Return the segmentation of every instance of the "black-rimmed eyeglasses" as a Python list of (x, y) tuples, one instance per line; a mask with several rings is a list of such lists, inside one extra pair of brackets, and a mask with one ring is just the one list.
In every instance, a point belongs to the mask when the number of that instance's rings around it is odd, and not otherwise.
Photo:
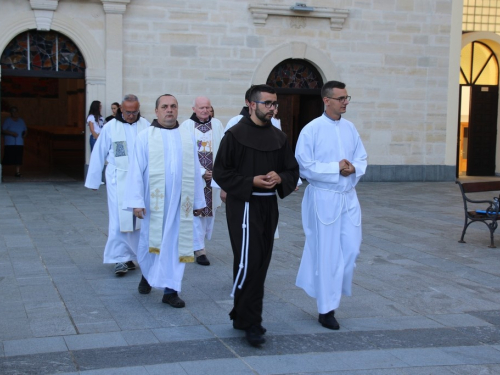
[(327, 97), (326, 95), (326, 99), (327, 98), (339, 101), (339, 102), (343, 103), (347, 101), (350, 101), (351, 100), (351, 96), (339, 97), (340, 98)]
[(253, 101), (256, 103), (264, 104), (267, 109), (269, 109), (273, 107), (277, 109), (278, 107), (278, 102), (268, 101)]

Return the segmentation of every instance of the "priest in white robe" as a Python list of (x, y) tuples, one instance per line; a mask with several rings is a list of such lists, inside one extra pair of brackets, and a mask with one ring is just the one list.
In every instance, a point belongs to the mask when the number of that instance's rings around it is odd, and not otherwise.
[(351, 288), (356, 259), (359, 253), (362, 238), (361, 225), (361, 211), (355, 188), (356, 184), (365, 173), (367, 165), (367, 155), (359, 134), (353, 124), (340, 116), (345, 112), (350, 99), (343, 83), (336, 81), (328, 81), (323, 87), (321, 93), (326, 110), (322, 116), (312, 121), (302, 129), (296, 147), (295, 155), (300, 167), (300, 176), (310, 182), (304, 193), (302, 205), (302, 218), (306, 241), (295, 285), (305, 290), (309, 296), (316, 298), (320, 324), (329, 329), (339, 329), (339, 325), (334, 315), (335, 311), (339, 306), (342, 294), (351, 296)]
[(145, 294), (149, 293), (152, 287), (164, 289), (163, 302), (177, 308), (185, 307), (185, 303), (178, 295), (181, 289), (185, 263), (194, 261), (193, 251), (194, 231), (193, 216), (198, 216), (206, 205), (204, 195), (196, 145), (191, 131), (180, 127), (177, 121), (178, 103), (174, 96), (165, 93), (157, 99), (155, 112), (157, 117), (149, 128), (138, 135), (127, 181), (127, 189), (125, 193), (124, 207), (133, 211), (136, 218), (143, 219), (137, 255), (143, 275), (138, 288), (140, 293)]
[(133, 151), (136, 138), (139, 132), (149, 127), (150, 123), (139, 114), (140, 104), (137, 96), (130, 94), (124, 97), (121, 108), (117, 112), (116, 118), (110, 121), (103, 127), (92, 152), (86, 178), (85, 187), (96, 190), (101, 186), (102, 173), (106, 160), (108, 164), (105, 170), (109, 217), (108, 238), (104, 251), (103, 263), (114, 263), (116, 276), (122, 276), (130, 270), (135, 269), (136, 252), (139, 239), (140, 223), (133, 217), (132, 213), (122, 210), (123, 197), (129, 162), (129, 156)]
[(210, 240), (212, 235), (216, 210), (221, 206), (221, 190), (217, 184), (213, 183), (212, 176), (213, 165), (215, 157), (219, 148), (220, 142), (224, 134), (224, 128), (221, 122), (217, 119), (210, 116), (211, 104), (210, 99), (206, 97), (200, 96), (195, 98), (192, 108), (194, 112), (190, 119), (183, 122), (180, 126), (185, 127), (194, 135), (200, 164), (202, 177), (205, 183), (204, 189), (205, 199), (207, 204), (200, 215), (194, 218), (195, 228), (195, 235), (194, 252), (197, 264), (209, 267), (210, 263), (206, 254), (205, 240)]

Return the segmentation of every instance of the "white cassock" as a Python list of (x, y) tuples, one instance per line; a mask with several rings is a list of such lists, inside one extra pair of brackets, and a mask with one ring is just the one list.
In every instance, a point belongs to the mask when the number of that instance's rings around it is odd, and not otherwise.
[[(164, 152), (164, 165), (165, 181), (162, 236), (159, 254), (149, 252), (150, 206), (155, 203), (150, 194), (149, 167), (149, 134), (147, 129), (138, 135), (128, 175), (124, 201), (124, 206), (129, 209), (138, 208), (145, 208), (146, 212), (141, 227), (139, 244), (137, 252), (137, 258), (144, 276), (152, 287), (159, 288), (169, 287), (180, 293), (185, 264), (180, 262), (178, 250), (181, 207), (181, 193), (183, 166), (182, 153), (182, 143), (179, 128), (174, 129), (158, 128), (162, 137)], [(193, 209), (200, 209), (206, 206), (201, 178), (195, 178)], [(195, 162), (194, 176), (200, 176), (199, 163)], [(195, 142), (193, 138), (192, 147), (196, 162), (198, 158)]]
[[(295, 285), (305, 290), (307, 294), (317, 299), (318, 313), (324, 314), (338, 308), (342, 294), (350, 296), (353, 274), (362, 239), (361, 226), (361, 211), (355, 188), (356, 184), (365, 173), (367, 165), (367, 154), (357, 131), (352, 123), (342, 118), (336, 122), (324, 114), (308, 124), (302, 129), (296, 147), (295, 155), (300, 168), (300, 176), (306, 179), (309, 183), (304, 193), (302, 205), (302, 218), (306, 241)], [(345, 178), (339, 172), (339, 162), (345, 158), (355, 166), (355, 173)]]
[(240, 115), (242, 114), (235, 116), (230, 119), (226, 125), (224, 131), (226, 131), (230, 128), (235, 125), (240, 121), (243, 116), (244, 115)]
[[(136, 260), (136, 251), (139, 239), (139, 231), (134, 224), (133, 229), (129, 228), (122, 231), (120, 228), (120, 212), (121, 208), (119, 202), (122, 192), (119, 188), (119, 180), (120, 170), (117, 166), (117, 158), (115, 158), (116, 144), (116, 132), (114, 127), (122, 127), (124, 138), (126, 145), (127, 159), (132, 153), (138, 132), (148, 127), (150, 124), (145, 118), (139, 117), (138, 121), (132, 124), (123, 123), (115, 119), (110, 121), (103, 127), (92, 151), (85, 183), (85, 187), (92, 189), (97, 189), (101, 186), (102, 172), (106, 161), (108, 162), (105, 173), (109, 216), (108, 239), (105, 248), (103, 258), (103, 263), (111, 263), (126, 262), (130, 260)], [(132, 213), (129, 212), (130, 220), (135, 220)], [(124, 185), (126, 181), (120, 181)]]
[[(215, 160), (221, 140), (224, 134), (224, 128), (221, 122), (217, 118), (212, 118), (210, 122), (211, 124), (211, 130), (202, 132), (196, 128), (196, 123), (191, 119), (186, 120), (179, 126), (186, 127), (192, 131), (199, 151), (203, 149), (211, 152), (211, 164), (213, 170), (213, 164)], [(212, 235), (216, 209), (221, 206), (220, 188), (212, 179), (211, 188), (211, 200), (212, 216), (197, 216), (193, 218), (195, 229), (195, 238), (193, 246), (193, 250), (197, 251), (205, 248), (205, 239), (210, 240)], [(202, 177), (205, 173), (206, 169), (201, 166), (200, 172)], [(200, 158), (204, 156), (197, 154)], [(200, 164), (203, 162), (200, 159)]]

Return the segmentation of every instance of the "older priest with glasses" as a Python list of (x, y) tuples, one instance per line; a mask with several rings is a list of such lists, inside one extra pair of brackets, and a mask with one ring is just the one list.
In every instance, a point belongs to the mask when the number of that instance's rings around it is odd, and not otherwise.
[(262, 325), (262, 316), (265, 279), (271, 259), (275, 233), (279, 216), (276, 193), (283, 199), (296, 189), (298, 178), (298, 166), (285, 134), (270, 123), (275, 110), (278, 105), (276, 91), (268, 85), (255, 85), (251, 90), (249, 97), (249, 118), (244, 117), (234, 126), (227, 130), (221, 142), (214, 164), (213, 177), (216, 183), (227, 193), (226, 202), (226, 217), (234, 259), (233, 264), (233, 286), (234, 306), (230, 314), (235, 329), (245, 330), (247, 341), (255, 347), (265, 343), (264, 335), (266, 330)]
[(149, 127), (150, 123), (139, 114), (140, 104), (137, 96), (130, 94), (124, 97), (121, 108), (117, 110), (116, 117), (103, 127), (92, 151), (86, 180), (85, 187), (95, 190), (101, 185), (102, 171), (106, 161), (108, 162), (105, 173), (108, 203), (109, 218), (108, 239), (104, 250), (103, 263), (115, 263), (115, 274), (122, 277), (130, 270), (135, 269), (136, 252), (139, 239), (140, 222), (133, 217), (132, 213), (122, 210), (123, 197), (128, 169), (130, 160), (129, 156), (133, 150), (137, 135), (141, 131)]

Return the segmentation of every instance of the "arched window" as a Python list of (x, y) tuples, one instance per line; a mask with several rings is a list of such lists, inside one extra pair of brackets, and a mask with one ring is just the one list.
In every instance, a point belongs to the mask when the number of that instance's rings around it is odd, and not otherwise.
[(496, 57), (490, 47), (483, 43), (476, 41), (474, 41), (463, 48), (461, 52), (460, 75), (460, 85), (498, 85), (498, 62)]
[(60, 73), (56, 75), (60, 76), (79, 78), (83, 78), (85, 70), (85, 62), (82, 54), (73, 42), (65, 36), (59, 33), (52, 31), (46, 32), (34, 30), (30, 30), (16, 36), (7, 46), (1, 55), (0, 62), (3, 74), (11, 75), (15, 75), (14, 71), (25, 71), (23, 75), (38, 76), (54, 76), (55, 72)]
[(288, 59), (283, 61), (274, 68), (268, 77), (267, 84), (275, 88), (300, 89), (320, 89), (323, 85), (323, 81), (321, 76), (315, 67), (311, 64), (304, 60), (292, 59)]

